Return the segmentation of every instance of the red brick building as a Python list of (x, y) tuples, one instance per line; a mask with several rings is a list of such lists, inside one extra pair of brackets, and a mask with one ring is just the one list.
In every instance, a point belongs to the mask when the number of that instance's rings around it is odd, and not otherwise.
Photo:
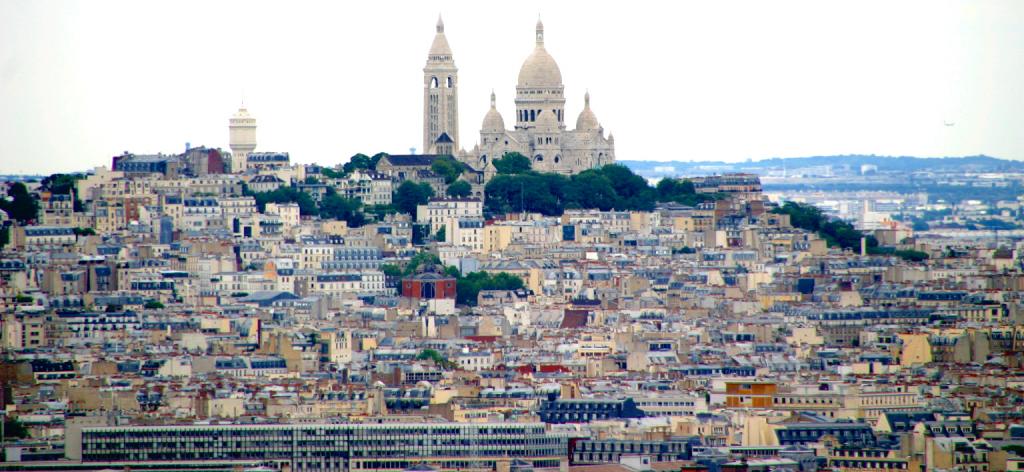
[(401, 286), (401, 295), (408, 298), (417, 299), (456, 299), (456, 279), (447, 275), (431, 272), (425, 272), (403, 279)]

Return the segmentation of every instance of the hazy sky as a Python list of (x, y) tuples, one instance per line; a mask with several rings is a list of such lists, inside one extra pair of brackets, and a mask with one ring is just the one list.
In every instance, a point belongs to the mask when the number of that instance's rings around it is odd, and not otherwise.
[(110, 163), (110, 157), (125, 150), (137, 153), (182, 152), (185, 143), (227, 148), (227, 121), (243, 98), (258, 122), (258, 151), (290, 151), (294, 162), (340, 163), (356, 152), (406, 153), (410, 147), (421, 147), (422, 72), (438, 13), (442, 13), (460, 76), (460, 130), (464, 148), (473, 147), (493, 88), (507, 126), (514, 122), (514, 90), (520, 65), (534, 47), (533, 30), (539, 12), (546, 26), (546, 47), (560, 65), (565, 85), (567, 123), (572, 127), (588, 88), (597, 118), (615, 135), (618, 159), (699, 160), (856, 153), (925, 156), (983, 154), (1024, 160), (1024, 1), (862, 1), (544, 2), (332, 2), (98, 1), (93, 2), (0, 0), (0, 173), (83, 170)]

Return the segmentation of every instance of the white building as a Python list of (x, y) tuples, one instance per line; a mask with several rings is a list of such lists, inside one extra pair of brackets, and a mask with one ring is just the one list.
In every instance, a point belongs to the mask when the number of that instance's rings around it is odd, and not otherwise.
[(514, 129), (506, 129), (504, 119), (497, 110), (495, 94), (491, 93), (491, 108), (482, 121), (479, 144), (470, 151), (461, 151), (459, 147), (458, 125), (457, 72), (452, 53), (444, 33), (444, 25), (439, 20), (424, 72), (424, 151), (435, 154), (451, 154), (489, 177), (496, 173), (491, 162), (509, 152), (517, 152), (531, 159), (533, 170), (571, 174), (615, 162), (614, 139), (610, 132), (606, 138), (604, 129), (591, 109), (589, 93), (584, 94), (584, 107), (577, 117), (575, 129), (569, 130), (566, 126), (564, 87), (558, 64), (545, 48), (543, 24), (538, 20), (536, 27), (535, 48), (520, 68), (516, 90), (516, 118)]
[(483, 205), (481, 200), (473, 199), (435, 199), (430, 201), (425, 205), (419, 205), (417, 208), (417, 222), (421, 224), (430, 224), (430, 233), (436, 233), (447, 224), (449, 219), (472, 218), (481, 218)]
[(232, 172), (244, 172), (247, 168), (247, 163), (248, 155), (254, 151), (256, 147), (256, 120), (248, 112), (244, 104), (242, 104), (239, 109), (229, 120), (229, 146), (232, 152)]

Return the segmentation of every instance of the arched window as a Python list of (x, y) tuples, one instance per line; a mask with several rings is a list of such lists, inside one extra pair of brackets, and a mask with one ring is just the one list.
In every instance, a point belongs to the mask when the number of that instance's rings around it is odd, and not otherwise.
[(432, 77), (430, 83), (430, 88), (435, 89), (439, 87), (439, 82), (437, 78), (438, 77)]
[(556, 164), (560, 162), (560, 156), (556, 155), (554, 159), (554, 161)]
[(454, 81), (452, 77), (450, 76), (448, 76), (446, 84), (447, 88), (453, 88), (454, 84)]
[(539, 154), (535, 156), (535, 160), (536, 162), (540, 162), (543, 161), (543, 156)]
[(486, 164), (487, 162), (487, 157), (486, 155), (482, 155), (480, 159), (482, 163)]
[(536, 111), (534, 110), (530, 110), (529, 115), (530, 113), (529, 121), (534, 122), (536, 119)]

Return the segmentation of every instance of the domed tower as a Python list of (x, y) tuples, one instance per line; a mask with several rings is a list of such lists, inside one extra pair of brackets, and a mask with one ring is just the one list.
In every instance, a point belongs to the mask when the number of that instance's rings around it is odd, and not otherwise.
[(447, 134), (452, 149), (459, 150), (458, 118), (457, 77), (458, 70), (454, 62), (452, 53), (445, 35), (443, 20), (439, 17), (436, 27), (436, 34), (432, 43), (424, 70), (424, 92), (423, 153), (433, 153), (435, 144), (442, 135)]
[(247, 169), (247, 159), (249, 154), (253, 152), (257, 144), (256, 139), (256, 120), (248, 112), (243, 102), (238, 110), (229, 120), (229, 146), (232, 152), (232, 171)]
[(585, 105), (583, 110), (578, 116), (576, 124), (576, 131), (588, 131), (586, 132), (597, 131), (603, 133), (601, 126), (590, 106), (590, 97), (589, 92), (586, 92), (584, 98)]
[(544, 30), (542, 22), (538, 19), (536, 27), (536, 44), (534, 50), (521, 66), (518, 78), (516, 105), (517, 110), (516, 129), (531, 129), (535, 127), (538, 120), (543, 114), (552, 114), (560, 129), (564, 129), (564, 90), (560, 70), (554, 59), (546, 50), (544, 44)]
[(484, 118), (481, 128), (482, 141), (486, 142), (488, 137), (492, 137), (495, 135), (501, 135), (505, 133), (504, 121), (503, 118), (496, 108), (496, 97), (494, 92), (492, 90), (490, 97), (490, 108)]

